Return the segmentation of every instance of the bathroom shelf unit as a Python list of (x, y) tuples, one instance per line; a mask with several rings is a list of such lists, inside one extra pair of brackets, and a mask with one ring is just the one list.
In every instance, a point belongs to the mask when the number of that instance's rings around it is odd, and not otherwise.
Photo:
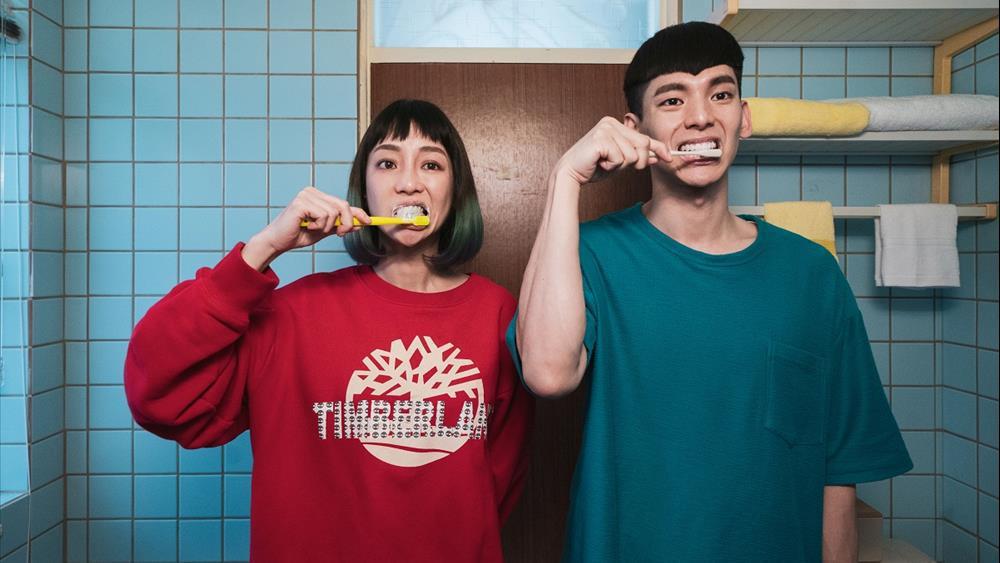
[(936, 155), (944, 151), (965, 151), (979, 149), (998, 143), (1000, 136), (997, 130), (972, 130), (968, 131), (911, 131), (889, 132), (867, 132), (851, 137), (751, 137), (740, 142), (739, 154), (755, 155), (786, 154), (901, 155)]
[[(957, 206), (958, 217), (959, 221), (974, 220), (992, 220), (997, 218), (997, 203), (985, 204), (961, 205)], [(880, 216), (879, 208), (875, 206), (834, 206), (833, 211), (834, 219), (871, 219)], [(764, 216), (764, 206), (730, 206), (730, 211), (737, 214)]]
[(995, 0), (953, 0), (946, 4), (936, 0), (831, 0), (822, 4), (812, 0), (712, 0), (712, 13), (708, 20), (726, 27), (740, 42), (809, 43), (821, 42), (854, 43), (878, 42), (901, 43), (940, 42), (984, 21), (996, 17), (1000, 11)]

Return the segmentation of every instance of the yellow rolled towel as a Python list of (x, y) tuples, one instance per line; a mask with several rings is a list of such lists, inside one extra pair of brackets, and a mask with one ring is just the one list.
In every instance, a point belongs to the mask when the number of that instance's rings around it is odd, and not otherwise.
[(857, 135), (864, 131), (869, 121), (869, 110), (861, 103), (834, 103), (782, 98), (747, 98), (750, 110), (753, 137), (784, 136), (850, 136)]
[(820, 244), (836, 258), (835, 235), (832, 206), (829, 201), (795, 201), (789, 202), (765, 203), (764, 208), (764, 219), (769, 223), (793, 232)]

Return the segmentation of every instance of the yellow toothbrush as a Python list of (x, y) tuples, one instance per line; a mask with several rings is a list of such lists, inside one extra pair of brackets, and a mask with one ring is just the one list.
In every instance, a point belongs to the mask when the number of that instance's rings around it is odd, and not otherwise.
[[(357, 218), (352, 219), (354, 226), (363, 226), (398, 225), (404, 225), (427, 226), (430, 224), (429, 217), (421, 215), (410, 218), (373, 216), (370, 224), (364, 224)], [(305, 220), (300, 221), (300, 227), (307, 227), (311, 221)], [(339, 217), (335, 220), (335, 225), (340, 226), (341, 222)]]

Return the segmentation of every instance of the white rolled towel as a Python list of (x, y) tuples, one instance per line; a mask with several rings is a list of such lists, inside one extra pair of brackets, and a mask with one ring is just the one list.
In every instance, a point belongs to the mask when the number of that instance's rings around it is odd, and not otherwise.
[(863, 97), (825, 100), (839, 103), (856, 102), (865, 105), (870, 113), (869, 121), (866, 131), (909, 131), (932, 130), (991, 130), (1000, 128), (1000, 100), (997, 96), (981, 95), (949, 94), (938, 95)]

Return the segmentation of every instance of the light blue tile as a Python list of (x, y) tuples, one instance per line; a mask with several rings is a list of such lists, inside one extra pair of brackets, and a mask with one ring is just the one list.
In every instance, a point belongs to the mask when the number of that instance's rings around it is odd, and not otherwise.
[(181, 231), (180, 244), (181, 250), (222, 250), (222, 209), (190, 208), (181, 208)]
[(932, 78), (928, 77), (893, 77), (891, 80), (892, 96), (899, 96), (931, 95), (933, 92)]
[(744, 76), (741, 80), (740, 85), (740, 96), (743, 98), (757, 96), (757, 79), (754, 77), (748, 77)]
[(998, 443), (998, 401), (986, 398), (979, 398), (979, 441), (984, 444), (991, 446), (995, 448), (1000, 447), (1000, 443)]
[(892, 517), (931, 518), (935, 517), (934, 497), (928, 492), (934, 489), (934, 476), (920, 476), (906, 475), (892, 479)]
[(759, 66), (758, 74), (763, 75), (793, 75), (797, 76), (802, 74), (801, 50), (797, 47), (762, 47), (758, 48)]
[(234, 208), (225, 210), (225, 237), (224, 248), (231, 248), (239, 241), (249, 241), (250, 237), (264, 228), (268, 224), (266, 208)]
[(63, 10), (63, 25), (67, 27), (75, 26), (78, 27), (85, 27), (89, 25), (88, 6), (90, 1), (86, 0), (65, 0)]
[(182, 164), (180, 170), (180, 205), (222, 205), (222, 165), (214, 163), (198, 164)]
[[(32, 48), (31, 56), (51, 65), (56, 68), (62, 68), (63, 64), (62, 57), (63, 52), (62, 31), (60, 27), (44, 17), (33, 17), (31, 21), (31, 35), (30, 44)], [(92, 70), (105, 70), (97, 67)], [(21, 29), (25, 31), (26, 27), (22, 25)], [(92, 31), (92, 42), (94, 36)]]
[(178, 166), (174, 164), (135, 164), (135, 200), (137, 205), (178, 205)]
[[(87, 445), (87, 431), (66, 431), (66, 470), (67, 474), (83, 474), (87, 473), (87, 464), (88, 460)], [(77, 514), (67, 516), (72, 518), (81, 517), (86, 517), (85, 508)], [(86, 482), (84, 481), (81, 487), (85, 496), (86, 493)], [(86, 502), (84, 497), (84, 508)]]
[[(351, 76), (317, 76), (314, 80), (314, 100), (316, 117), (340, 117), (355, 118), (357, 114), (357, 83), (355, 78)], [(730, 184), (732, 181), (732, 174), (730, 174)]]
[(126, 518), (131, 517), (132, 491), (132, 475), (108, 475), (104, 476), (89, 476), (89, 514), (91, 518)]
[(180, 114), (184, 117), (222, 117), (223, 100), (222, 75), (180, 75)]
[(133, 50), (131, 29), (114, 29), (92, 28), (90, 32), (90, 42), (89, 51), (90, 71), (128, 72), (132, 71), (132, 54)]
[(877, 205), (887, 202), (889, 198), (889, 168), (885, 166), (864, 166), (848, 165), (846, 174), (847, 200), (847, 205)]
[(903, 166), (894, 165), (891, 170), (891, 203), (929, 203), (931, 196), (931, 171), (930, 166), (915, 166), (911, 165)]
[[(87, 149), (88, 151), (87, 124), (87, 119), (73, 119), (67, 118), (63, 120), (65, 136), (64, 142), (65, 158), (68, 161), (84, 161), (88, 160)], [(67, 197), (71, 194), (67, 192)]]
[(975, 62), (975, 47), (971, 47), (954, 55), (952, 61), (952, 69), (959, 69), (968, 66)]
[[(358, 25), (357, 6), (355, 2), (320, 2), (315, 5), (315, 28), (320, 29), (356, 29)], [(749, 74), (753, 72), (752, 61), (755, 61), (755, 54), (748, 52), (755, 49), (743, 49), (749, 61), (744, 63), (744, 73)]]
[(1000, 221), (982, 221), (976, 222), (976, 239), (977, 249), (981, 252), (997, 252), (1000, 245), (1000, 229), (998, 229)]
[(980, 480), (978, 485), (982, 491), (995, 496), (1000, 492), (1000, 487), (998, 487), (998, 453), (996, 449), (980, 445), (978, 463)]
[(90, 161), (127, 161), (132, 160), (132, 121), (128, 119), (91, 119), (89, 124), (90, 132)]
[[(86, 332), (87, 328), (87, 299), (84, 297), (77, 297), (73, 298), (66, 297), (65, 338), (83, 339), (87, 338)], [(77, 369), (84, 373), (84, 378), (82, 382), (86, 383), (85, 376), (85, 366), (78, 367), (67, 365), (67, 382), (71, 381), (70, 376), (75, 375), (72, 370)], [(81, 284), (86, 282), (86, 275), (80, 275)], [(85, 291), (78, 293), (87, 293)]]
[(239, 560), (249, 560), (249, 520), (243, 519), (232, 520), (227, 518), (224, 522), (224, 556), (226, 561)]
[(934, 339), (934, 305), (931, 299), (895, 299), (892, 306), (892, 338), (896, 340), (925, 340), (930, 341)]
[(96, 386), (92, 385), (89, 390), (89, 403), (90, 417), (89, 421), (91, 429), (122, 429), (131, 428), (132, 422), (132, 417), (127, 405), (123, 386)]
[(133, 23), (133, 11), (131, 3), (123, 3), (118, 0), (90, 0), (90, 13), (89, 25), (96, 27), (131, 27)]
[(178, 68), (177, 52), (178, 34), (176, 30), (161, 30), (135, 30), (135, 70), (141, 72), (176, 72)]
[(267, 27), (267, 0), (229, 0), (225, 2), (225, 26), (228, 28), (262, 28)]
[(67, 429), (86, 429), (87, 425), (87, 388), (82, 386), (65, 386), (65, 422)]
[(121, 474), (132, 473), (132, 434), (130, 430), (119, 430), (117, 431), (90, 431), (89, 436), (89, 474)]
[(55, 527), (50, 529), (39, 536), (32, 538), (30, 546), (30, 551), (32, 559), (38, 561), (57, 561), (62, 559), (64, 550), (63, 545), (63, 540), (64, 536), (63, 525), (60, 524)]
[(66, 250), (86, 250), (88, 226), (87, 221), (87, 208), (66, 208)]
[(263, 31), (227, 31), (225, 35), (226, 42), (225, 57), (225, 69), (227, 73), (267, 73), (267, 33)]
[(931, 76), (933, 73), (933, 59), (934, 47), (893, 47), (891, 51), (892, 65), (892, 75), (920, 75)]
[(121, 384), (123, 380), (123, 369), (127, 346), (127, 341), (90, 341), (89, 346), (89, 359), (88, 366), (90, 374), (89, 379), (90, 384)]
[(888, 77), (847, 76), (847, 97), (890, 96), (890, 81)]
[[(756, 179), (757, 167), (752, 165), (733, 165), (729, 171), (729, 205), (756, 205)], [(346, 179), (339, 177), (330, 179), (325, 182), (320, 173), (320, 167), (317, 166), (317, 187), (326, 192), (339, 197), (345, 197), (337, 194), (346, 194)]]
[(897, 385), (934, 385), (934, 346), (930, 343), (893, 343), (892, 348), (892, 384)]
[(976, 63), (976, 94), (997, 96), (1000, 89), (998, 75), (998, 66), (996, 58), (982, 61)]
[(997, 302), (981, 302), (978, 303), (978, 346), (986, 348), (997, 349), (1000, 345), (1000, 337), (998, 337), (998, 325), (1000, 325), (1000, 313)]
[[(73, 519), (83, 519), (87, 518), (88, 489), (88, 481), (86, 475), (80, 475), (76, 476), (67, 476), (66, 483), (67, 496), (66, 517)], [(85, 434), (80, 431), (75, 434)]]
[(315, 73), (320, 74), (352, 74), (357, 72), (357, 34), (353, 32), (316, 32), (314, 37), (315, 51)]
[(311, 0), (285, 0), (279, 4), (275, 3), (270, 5), (269, 16), (269, 24), (271, 28), (280, 29), (311, 29), (313, 26), (313, 6), (314, 2)]
[(64, 496), (65, 492), (64, 481), (60, 479), (32, 491), (29, 500), (30, 505), (29, 526), (31, 537), (36, 537), (44, 531), (58, 524), (62, 519), (65, 508)]
[(837, 98), (844, 98), (846, 89), (846, 79), (843, 77), (813, 77), (811, 76), (802, 78), (802, 98), (812, 100), (821, 100)]
[(133, 323), (137, 323), (144, 317), (146, 313), (160, 298), (160, 296), (143, 296), (137, 295), (133, 301)]
[(250, 473), (252, 465), (252, 454), (249, 437), (249, 432), (244, 432), (238, 437), (224, 446), (224, 467), (226, 473)]
[(998, 353), (994, 351), (982, 350), (978, 350), (978, 391), (981, 395), (995, 399), (1000, 398), (1000, 392), (998, 392), (998, 379), (1000, 379), (1000, 360), (998, 360)]
[(249, 517), (250, 513), (250, 475), (226, 475), (224, 479), (224, 513), (227, 518), (234, 517)]
[(934, 430), (934, 389), (930, 387), (901, 387), (893, 389), (892, 396), (892, 411), (901, 429), (914, 430)]
[(88, 112), (88, 84), (87, 75), (83, 74), (64, 74), (64, 81), (65, 109), (65, 116), (76, 116), (85, 117)]
[(159, 437), (144, 431), (136, 431), (134, 435), (135, 465), (134, 469), (137, 474), (156, 473), (175, 473), (177, 469), (177, 451), (178, 447), (176, 443)]
[(2, 103), (7, 106), (22, 105), (27, 105), (29, 102), (29, 84), (28, 59), (7, 59), (11, 62), (6, 62), (4, 68), (0, 69), (5, 86), (3, 92)]
[(96, 339), (128, 339), (132, 330), (131, 299), (123, 297), (93, 297), (90, 303), (90, 314), (89, 323), (90, 337)]
[(957, 245), (959, 252), (972, 252), (976, 251), (977, 247), (978, 230), (977, 225), (972, 222), (959, 222), (957, 229)]
[(975, 489), (944, 476), (943, 481), (943, 492), (942, 517), (966, 529), (975, 531), (977, 527), (976, 508), (976, 494)]
[(223, 256), (221, 251), (204, 251), (200, 252), (180, 252), (180, 277), (182, 280), (193, 279), (197, 270), (204, 267), (211, 267), (218, 263)]
[(225, 125), (226, 129), (225, 138), (225, 150), (226, 160), (230, 162), (262, 162), (267, 160), (267, 120), (240, 120), (227, 120)]
[(270, 205), (283, 207), (289, 204), (296, 195), (304, 188), (312, 184), (310, 166), (302, 164), (272, 164), (269, 168), (269, 183), (270, 187), (269, 196)]
[(35, 346), (55, 342), (64, 339), (62, 318), (64, 314), (63, 300), (59, 298), (37, 299), (33, 300), (31, 309), (32, 341)]
[[(6, 491), (23, 492), (29, 489), (28, 471), (28, 444), (6, 444), (0, 446), (0, 454), (5, 462), (0, 469), (0, 490)], [(22, 420), (21, 425), (25, 425)]]
[(977, 160), (953, 160), (950, 166), (950, 198), (953, 203), (958, 204), (966, 204), (975, 203), (976, 199), (976, 178)]
[(996, 34), (982, 41), (975, 46), (975, 56), (977, 61), (981, 61), (998, 53), (998, 35)]
[(996, 498), (980, 493), (979, 494), (979, 525), (978, 529), (982, 538), (994, 544), (998, 543), (998, 502)]
[(131, 250), (132, 214), (132, 210), (128, 208), (109, 207), (111, 208), (91, 208), (90, 213), (90, 249), (95, 250)]
[(267, 168), (265, 164), (225, 164), (225, 205), (239, 205), (262, 206), (267, 204)]
[(758, 95), (762, 97), (782, 97), (786, 98), (799, 99), (801, 95), (800, 82), (800, 78), (796, 77), (760, 77), (758, 80)]
[(946, 343), (942, 347), (943, 376), (942, 380), (945, 385), (972, 392), (976, 392), (976, 352), (975, 348)]
[(26, 425), (27, 415), (25, 398), (21, 397), (9, 397), (5, 396), (0, 398), (0, 404), (3, 408), (0, 414), (0, 420), (3, 424), (0, 427), (0, 443), (9, 444), (16, 444), (27, 443)]
[(91, 293), (95, 295), (122, 295), (131, 293), (132, 258), (130, 253), (116, 252), (92, 252), (90, 256), (90, 273), (89, 280)]
[(931, 519), (907, 519), (893, 518), (892, 523), (893, 537), (902, 539), (926, 554), (931, 554), (935, 553), (936, 540), (936, 521)]
[[(315, 161), (328, 161), (351, 162), (355, 155), (357, 144), (357, 123), (353, 120), (315, 120)], [(764, 185), (763, 179), (760, 183), (763, 189)], [(272, 124), (272, 135), (274, 130)]]
[(913, 431), (901, 432), (908, 452), (914, 464), (911, 473), (935, 473), (935, 432), (929, 431), (921, 432)]
[(7, 127), (0, 131), (4, 143), (12, 152), (15, 148), (17, 153), (28, 153), (29, 137), (28, 133), (30, 124), (28, 108), (16, 108), (5, 107), (0, 110), (0, 115), (5, 123), (16, 123), (17, 127)]
[(176, 119), (135, 119), (135, 158), (139, 161), (176, 161), (178, 148), (178, 128)]
[(976, 159), (977, 197), (979, 202), (986, 202), (997, 201), (998, 197), (998, 185), (1000, 185), (1000, 154), (993, 152), (994, 153), (981, 156)]
[(202, 120), (182, 119), (180, 123), (180, 160), (185, 161), (222, 161), (222, 121), (213, 119)]
[(63, 92), (62, 73), (45, 65), (35, 64), (32, 69), (31, 76), (32, 87), (31, 85), (32, 104), (38, 107), (57, 114), (63, 114)]
[(57, 160), (63, 160), (63, 143), (64, 135), (62, 117), (40, 110), (35, 110), (31, 112), (32, 120), (32, 150), (36, 153)]
[(217, 28), (222, 27), (223, 21), (222, 0), (180, 0), (180, 26), (186, 28)]
[(971, 485), (975, 485), (977, 478), (977, 463), (976, 454), (977, 446), (975, 442), (943, 431), (941, 440), (942, 448), (942, 467), (944, 475)]
[(178, 11), (177, 0), (135, 0), (135, 25), (138, 27), (176, 27), (178, 23)]
[(802, 49), (803, 61), (803, 75), (844, 75), (846, 67), (846, 58), (845, 49), (841, 47), (807, 47)]
[[(307, 55), (311, 51), (312, 32), (287, 31), (269, 32), (269, 69), (272, 74), (293, 73), (312, 73), (312, 58)], [(318, 67), (316, 72), (320, 72)]]
[(889, 48), (885, 47), (849, 47), (847, 50), (847, 73), (851, 75), (888, 75), (890, 71), (889, 57)]
[[(306, 162), (312, 160), (311, 155), (312, 122), (304, 120), (282, 120), (276, 119), (270, 121), (269, 142), (269, 156), (271, 161), (291, 161)], [(321, 156), (317, 147), (316, 160), (323, 160)], [(322, 122), (316, 122), (317, 131)]]
[(215, 561), (220, 559), (222, 534), (221, 520), (180, 520), (180, 530), (179, 555), (181, 561)]
[(63, 70), (69, 72), (75, 71), (84, 72), (88, 71), (88, 31), (85, 29), (66, 29), (64, 32), (64, 66)]
[(219, 73), (223, 71), (222, 56), (222, 31), (191, 31), (181, 30), (180, 35), (180, 72), (206, 72)]
[(760, 203), (787, 201), (798, 201), (800, 189), (800, 165), (762, 165), (758, 167), (759, 189), (759, 197)]
[(848, 254), (846, 257), (846, 276), (855, 295), (861, 297), (885, 297), (889, 295), (889, 288), (877, 287), (875, 284), (874, 272), (875, 268), (873, 256), (869, 254)]
[(179, 508), (181, 517), (221, 517), (221, 475), (180, 475), (179, 480), (180, 497)]
[(160, 295), (165, 294), (178, 283), (177, 275), (178, 267), (175, 254), (158, 253), (135, 253), (135, 294), (144, 294)]
[(176, 475), (136, 475), (135, 480), (135, 517), (140, 518), (159, 518), (176, 517), (178, 499)]
[(267, 78), (263, 76), (235, 76), (227, 75), (225, 79), (226, 83), (225, 90), (225, 106), (226, 115), (230, 117), (267, 117)]
[(942, 392), (943, 429), (974, 440), (977, 434), (976, 421), (977, 412), (975, 395), (951, 389), (946, 387)]
[(87, 520), (68, 520), (66, 523), (66, 552), (67, 560), (74, 562), (86, 561), (89, 556), (87, 552)]
[(177, 76), (162, 74), (136, 74), (135, 79), (135, 116), (150, 117), (173, 117), (177, 115)]
[(270, 76), (269, 107), (271, 117), (312, 117), (312, 78), (308, 76)]
[(139, 562), (170, 561), (177, 560), (177, 520), (135, 520), (134, 525), (134, 556), (133, 561)]
[(306, 275), (313, 273), (313, 260), (312, 253), (306, 252), (289, 252), (281, 256), (271, 264), (281, 279), (281, 285), (286, 285)]
[(889, 303), (888, 299), (871, 298), (858, 298), (858, 305), (863, 316), (867, 332), (871, 340), (888, 340), (889, 336)]
[(953, 94), (975, 94), (975, 69), (972, 65), (957, 71), (953, 72), (951, 89)]
[[(131, 559), (132, 530), (132, 520), (91, 520), (89, 524), (89, 561), (127, 561)], [(128, 489), (131, 490), (131, 482)]]
[(181, 473), (219, 473), (222, 469), (222, 448), (218, 447), (210, 448), (187, 449), (181, 448), (179, 451), (179, 465)]

